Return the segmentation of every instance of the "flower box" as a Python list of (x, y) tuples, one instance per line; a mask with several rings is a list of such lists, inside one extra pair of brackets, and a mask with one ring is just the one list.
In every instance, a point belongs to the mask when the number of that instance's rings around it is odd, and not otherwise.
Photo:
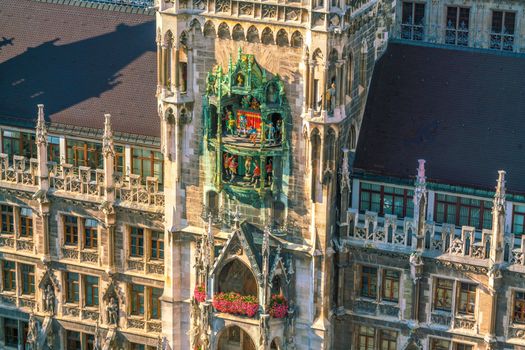
[(213, 302), (213, 306), (216, 310), (220, 312), (251, 317), (255, 316), (259, 308), (258, 299), (254, 296), (243, 296), (238, 293), (232, 292), (226, 293), (218, 293), (214, 295)]
[(288, 312), (288, 304), (286, 298), (282, 295), (273, 294), (271, 298), (270, 304), (270, 308), (269, 312), (272, 317), (275, 318), (284, 318), (287, 316)]
[(206, 299), (206, 294), (205, 287), (202, 285), (196, 285), (194, 291), (194, 297), (197, 302), (204, 302)]

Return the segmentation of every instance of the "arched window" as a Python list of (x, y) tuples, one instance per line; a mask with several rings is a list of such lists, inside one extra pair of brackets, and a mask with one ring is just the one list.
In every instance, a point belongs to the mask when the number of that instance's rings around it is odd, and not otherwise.
[(355, 125), (351, 125), (348, 137), (348, 146), (347, 146), (349, 150), (354, 150), (356, 147), (357, 136), (356, 133)]
[(201, 31), (201, 27), (200, 23), (197, 19), (193, 19), (193, 20), (190, 24), (190, 28), (195, 30), (195, 32), (199, 32)]
[(233, 40), (238, 41), (242, 41), (245, 39), (244, 36), (244, 31), (243, 27), (239, 24), (235, 25), (232, 31), (232, 36)]
[(331, 128), (330, 127), (327, 134), (325, 144), (326, 142), (326, 158), (325, 160), (326, 168), (333, 170), (335, 169), (335, 144), (336, 138), (335, 131)]
[(247, 37), (247, 41), (251, 43), (258, 43), (259, 41), (259, 34), (257, 28), (254, 26), (252, 26), (248, 28)]
[(263, 31), (261, 40), (263, 44), (268, 45), (273, 44), (274, 42), (273, 33), (270, 28), (266, 27)]
[(291, 46), (295, 48), (302, 48), (303, 46), (303, 38), (299, 31), (295, 31), (292, 35), (291, 40)]
[(204, 28), (204, 36), (207, 37), (216, 37), (215, 27), (213, 23), (210, 21), (209, 21), (205, 23)]
[(289, 46), (288, 36), (287, 32), (283, 29), (282, 29), (278, 31), (277, 36), (277, 45), (282, 47)]
[(223, 22), (223, 23), (220, 24), (218, 28), (218, 37), (221, 39), (230, 39), (230, 33), (229, 28), (227, 24)]

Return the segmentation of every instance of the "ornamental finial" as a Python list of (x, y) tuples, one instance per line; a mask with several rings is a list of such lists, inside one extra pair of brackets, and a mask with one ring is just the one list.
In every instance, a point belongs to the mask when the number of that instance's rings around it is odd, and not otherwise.
[(419, 183), (423, 183), (426, 181), (425, 170), (425, 165), (426, 161), (424, 159), (420, 159), (418, 160), (419, 166), (417, 170), (417, 182)]
[(114, 155), (114, 151), (113, 136), (111, 121), (111, 116), (110, 114), (106, 114), (104, 115), (105, 119), (104, 125), (103, 144), (103, 153), (105, 156), (109, 154)]
[(38, 113), (36, 129), (36, 136), (35, 141), (37, 145), (42, 145), (46, 146), (47, 144), (47, 129), (45, 124), (44, 111), (44, 106), (43, 104), (39, 104), (37, 105), (38, 109)]
[(492, 207), (499, 209), (503, 209), (505, 204), (506, 184), (505, 176), (507, 172), (503, 170), (499, 170), (498, 173), (498, 177), (495, 196), (494, 199), (494, 206)]

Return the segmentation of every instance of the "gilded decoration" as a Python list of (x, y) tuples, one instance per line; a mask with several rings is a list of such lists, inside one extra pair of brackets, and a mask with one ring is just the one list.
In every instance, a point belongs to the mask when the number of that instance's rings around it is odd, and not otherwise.
[(231, 57), (226, 71), (220, 66), (215, 67), (208, 75), (203, 109), (205, 132), (209, 152), (214, 153), (215, 165), (214, 184), (220, 190), (224, 190), (230, 196), (257, 207), (261, 205), (264, 195), (270, 193), (274, 195), (280, 192), (280, 181), (288, 148), (287, 128), (290, 123), (289, 109), (285, 94), (284, 82), (278, 75), (272, 76), (257, 63), (254, 55), (242, 53), (240, 49), (235, 64)]

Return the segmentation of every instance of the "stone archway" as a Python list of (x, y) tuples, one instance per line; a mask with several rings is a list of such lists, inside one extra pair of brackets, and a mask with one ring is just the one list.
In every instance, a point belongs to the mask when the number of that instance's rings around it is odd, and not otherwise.
[(217, 350), (257, 350), (254, 342), (248, 333), (239, 327), (237, 326), (231, 326), (221, 331), (218, 341)]
[(218, 292), (235, 292), (244, 295), (249, 295), (258, 296), (258, 286), (255, 277), (249, 268), (242, 262), (238, 259), (234, 259), (226, 264), (221, 270), (218, 281)]

